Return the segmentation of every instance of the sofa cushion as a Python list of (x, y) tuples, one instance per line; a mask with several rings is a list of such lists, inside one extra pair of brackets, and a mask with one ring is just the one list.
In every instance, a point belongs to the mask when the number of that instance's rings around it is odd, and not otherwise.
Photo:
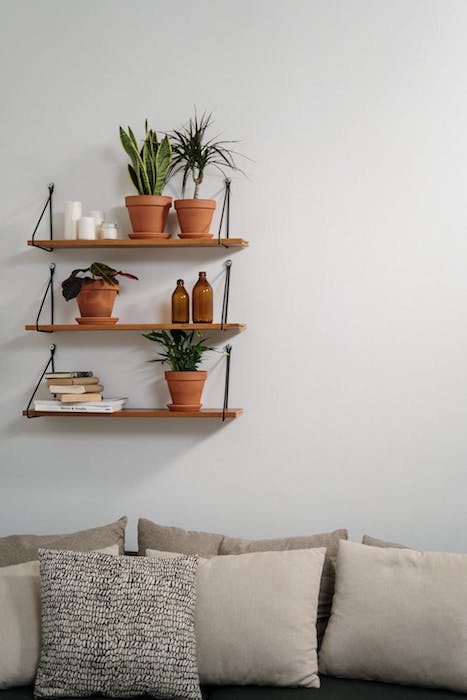
[[(304, 550), (250, 553), (242, 556), (228, 555), (199, 560), (197, 576), (197, 596), (195, 622), (198, 668), (201, 683), (249, 685), (298, 686), (319, 687), (316, 647), (316, 618), (319, 587), (325, 552), (324, 547)], [(148, 556), (177, 557), (174, 553), (147, 550)]]
[[(322, 676), (320, 689), (297, 688), (258, 687), (248, 686), (238, 687), (226, 686), (222, 687), (210, 686), (201, 686), (203, 700), (464, 700), (467, 695), (448, 691), (404, 686), (374, 682), (344, 679)], [(33, 700), (33, 687), (22, 687), (13, 689), (0, 691), (0, 700)], [(102, 696), (91, 695), (89, 700), (102, 700)]]
[(331, 616), (321, 648), (320, 659), (320, 671), (336, 676), (442, 688), (463, 692), (467, 690), (467, 555), (417, 551), (406, 549), (372, 547), (341, 541), (338, 554), (336, 586)]
[(144, 556), (147, 549), (150, 549), (173, 552), (182, 553), (187, 555), (194, 554), (204, 557), (211, 557), (218, 554), (223, 535), (219, 534), (210, 533), (186, 530), (176, 527), (162, 526), (141, 517), (138, 521), (138, 550), (139, 554)]
[(82, 697), (98, 693), (110, 696), (117, 695), (124, 697), (147, 694), (158, 698), (196, 700), (201, 699), (196, 664), (196, 646), (194, 627), (197, 557), (183, 556), (172, 559), (149, 559), (145, 557), (116, 557), (106, 554), (40, 550), (42, 617), (42, 653), (35, 684), (35, 697)]
[(364, 535), (362, 539), (362, 544), (370, 546), (378, 547), (383, 548), (395, 548), (406, 549), (407, 547), (401, 544), (383, 540), (376, 538), (374, 538), (368, 535)]
[[(207, 688), (209, 700), (463, 700), (467, 695), (455, 693), (445, 690), (438, 690), (381, 683), (337, 678), (321, 676), (321, 686), (319, 690), (303, 688), (273, 688), (265, 687), (261, 688), (253, 687), (240, 688), (236, 687)], [(12, 698), (4, 700), (28, 700), (25, 698)]]
[(211, 557), (217, 555), (225, 555), (242, 554), (256, 552), (292, 550), (325, 547), (327, 550), (320, 588), (317, 625), (318, 644), (321, 640), (329, 617), (334, 589), (335, 571), (335, 564), (339, 540), (348, 538), (347, 530), (339, 529), (328, 533), (272, 539), (261, 539), (257, 540), (237, 538), (224, 535), (184, 530), (180, 528), (162, 526), (145, 519), (140, 519), (138, 523), (138, 533), (139, 553), (144, 555), (148, 549), (178, 552), (186, 554), (197, 554), (203, 557)]
[(38, 559), (38, 548), (44, 548), (60, 550), (87, 551), (102, 549), (115, 544), (119, 544), (119, 551), (123, 554), (124, 548), (125, 530), (128, 518), (124, 516), (115, 522), (104, 526), (62, 535), (12, 535), (0, 538), (0, 567), (14, 565)]
[[(40, 656), (41, 636), (41, 613), (39, 561), (32, 561), (24, 563), (0, 568), (0, 688), (25, 685), (34, 681)], [(101, 551), (118, 556), (118, 545), (113, 545)]]

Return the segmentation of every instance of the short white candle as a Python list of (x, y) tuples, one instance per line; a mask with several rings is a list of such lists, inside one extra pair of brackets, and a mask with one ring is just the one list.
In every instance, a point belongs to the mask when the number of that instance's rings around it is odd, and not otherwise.
[(79, 239), (96, 239), (96, 225), (94, 217), (90, 216), (80, 218), (78, 226), (78, 235)]

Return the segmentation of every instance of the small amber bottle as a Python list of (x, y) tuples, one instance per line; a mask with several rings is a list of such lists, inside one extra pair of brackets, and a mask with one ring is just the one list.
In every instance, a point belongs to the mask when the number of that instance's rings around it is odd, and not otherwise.
[(189, 323), (189, 296), (184, 286), (184, 279), (177, 279), (177, 286), (172, 295), (172, 323)]
[(192, 315), (193, 323), (212, 323), (213, 319), (213, 291), (211, 286), (207, 280), (205, 272), (199, 272), (199, 278), (192, 291)]

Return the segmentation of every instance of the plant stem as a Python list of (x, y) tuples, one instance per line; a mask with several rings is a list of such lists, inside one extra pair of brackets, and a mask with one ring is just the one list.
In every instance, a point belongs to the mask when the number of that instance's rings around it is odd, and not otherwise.
[(193, 198), (195, 199), (199, 198), (199, 192), (200, 186), (203, 180), (203, 175), (201, 174), (197, 176), (199, 177), (194, 178), (195, 185), (194, 196)]

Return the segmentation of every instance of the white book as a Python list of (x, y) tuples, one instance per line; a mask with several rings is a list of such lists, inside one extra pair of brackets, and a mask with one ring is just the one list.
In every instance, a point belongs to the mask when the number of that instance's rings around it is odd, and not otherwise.
[(62, 412), (112, 413), (122, 409), (127, 399), (123, 398), (121, 399), (108, 399), (100, 402), (74, 403), (65, 404), (60, 401), (46, 400), (36, 400), (34, 403), (34, 410), (39, 411)]

